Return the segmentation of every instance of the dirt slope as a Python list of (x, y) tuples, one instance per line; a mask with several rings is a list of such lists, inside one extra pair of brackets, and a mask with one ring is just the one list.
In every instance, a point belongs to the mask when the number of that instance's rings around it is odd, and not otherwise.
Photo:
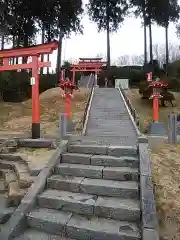
[[(5, 135), (13, 133), (15, 135), (19, 133), (22, 134), (29, 134), (31, 127), (31, 100), (20, 103), (8, 103), (0, 102), (0, 126), (1, 128), (0, 135)], [(59, 118), (60, 113), (64, 113), (64, 100), (62, 97), (63, 91), (60, 90), (60, 88), (54, 88), (46, 91), (40, 95), (40, 102), (41, 124), (41, 131), (43, 135), (53, 135), (57, 133)], [(87, 89), (80, 89), (80, 91), (75, 91), (74, 95), (74, 99), (72, 101), (72, 117), (73, 121), (79, 122), (82, 118), (85, 106), (88, 98), (88, 94)]]

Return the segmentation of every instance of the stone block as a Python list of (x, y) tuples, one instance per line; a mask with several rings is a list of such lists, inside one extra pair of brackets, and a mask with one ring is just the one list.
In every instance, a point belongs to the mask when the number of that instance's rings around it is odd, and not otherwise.
[(98, 155), (94, 155), (92, 156), (91, 157), (91, 165), (103, 166), (114, 167), (131, 167), (135, 168), (139, 166), (139, 159), (138, 161), (137, 157), (127, 156), (120, 157), (106, 156)]
[(47, 177), (51, 175), (52, 173), (52, 169), (50, 168), (44, 168), (40, 173), (35, 181), (28, 190), (27, 194), (25, 196), (22, 200), (21, 202), (24, 203), (29, 203), (35, 200), (37, 195), (38, 194), (42, 192), (46, 186), (46, 183)]
[(101, 217), (123, 221), (139, 221), (140, 219), (140, 206), (139, 201), (126, 199), (102, 197), (98, 197), (98, 198), (95, 205), (95, 215)]
[(79, 216), (72, 216), (72, 217), (66, 226), (66, 235), (69, 237), (81, 240), (97, 239), (110, 240), (110, 239), (117, 240), (123, 239), (132, 240), (138, 240), (140, 239), (140, 235), (138, 229), (136, 225), (125, 222), (121, 222), (113, 220), (108, 219), (94, 218), (96, 217), (91, 218), (87, 218)]
[(148, 143), (148, 139), (146, 135), (142, 135), (138, 137), (138, 143)]
[(109, 180), (95, 179), (91, 179), (85, 178), (82, 182), (80, 186), (80, 191), (86, 193), (104, 196), (116, 197), (129, 198), (136, 198), (136, 200), (139, 196), (138, 185), (136, 182), (124, 182)]
[(142, 215), (142, 223), (144, 228), (147, 228), (156, 229), (158, 225), (156, 213), (156, 206), (154, 198), (153, 189), (152, 178), (148, 176), (141, 176), (140, 181), (140, 190), (141, 188), (140, 196)]
[(21, 139), (17, 141), (19, 142), (18, 143), (20, 147), (35, 148), (51, 148), (52, 145), (55, 145), (53, 144), (54, 140), (52, 139)]
[(75, 145), (69, 145), (68, 148), (68, 152), (75, 153), (90, 154), (106, 155), (107, 153), (108, 146), (107, 148), (107, 146), (99, 145), (77, 145), (73, 144)]
[(62, 163), (57, 166), (55, 170), (56, 174), (72, 176), (82, 177), (95, 178), (102, 178), (102, 173), (103, 167), (101, 166), (84, 165), (78, 164), (70, 164)]
[(55, 175), (51, 176), (53, 177), (48, 178), (47, 184), (49, 189), (50, 188), (60, 190), (70, 191), (75, 192), (79, 192), (81, 182), (84, 180), (84, 177), (65, 176)]
[(72, 212), (76, 214), (88, 215), (93, 215), (94, 213), (94, 207), (97, 197), (97, 196), (90, 195), (79, 193), (75, 193), (64, 191), (50, 190), (46, 190), (45, 192), (38, 197), (38, 203), (40, 207), (44, 208), (48, 208)]
[(41, 232), (35, 229), (28, 229), (20, 236), (14, 239), (15, 240), (69, 240), (71, 239), (66, 239), (68, 238), (62, 236), (62, 237), (58, 235), (53, 235), (43, 232)]
[(46, 181), (48, 176), (52, 175), (53, 168), (57, 161), (57, 159), (64, 150), (65, 152), (67, 145), (67, 141), (63, 141), (60, 145), (56, 152), (54, 154), (51, 159), (47, 165), (40, 173), (33, 184), (32, 185), (28, 190), (27, 194), (25, 196), (21, 201), (21, 203), (12, 216), (8, 222), (8, 226), (4, 228), (4, 233), (3, 231), (2, 236), (5, 238), (0, 238), (6, 240), (4, 239), (11, 240), (13, 236), (14, 237), (18, 235), (24, 228), (26, 224), (26, 219), (25, 214), (32, 209), (36, 201), (36, 196), (43, 191), (46, 185)]
[(35, 209), (34, 211), (30, 212), (27, 216), (27, 222), (28, 226), (36, 229), (44, 231), (48, 233), (57, 234), (57, 235), (62, 233), (64, 232), (64, 228), (67, 223), (71, 217), (72, 215), (72, 213), (56, 211), (57, 210), (47, 209)]
[(0, 224), (2, 224), (6, 223), (14, 212), (15, 210), (16, 209), (12, 207), (8, 208), (2, 207), (0, 209)]
[(139, 179), (139, 174), (137, 169), (130, 168), (126, 167), (105, 167), (103, 170), (103, 178), (106, 179), (122, 181), (138, 181)]
[(14, 212), (8, 222), (1, 230), (0, 235), (0, 239), (7, 240), (12, 240), (22, 232), (27, 226), (26, 215), (28, 211), (31, 211), (35, 204), (35, 202), (28, 204), (21, 203), (17, 209)]
[(166, 134), (166, 130), (164, 124), (159, 122), (153, 122), (149, 124), (148, 129), (148, 134), (152, 135), (161, 136), (165, 136)]
[(137, 154), (137, 148), (136, 146), (132, 147), (134, 146), (109, 146), (108, 149), (108, 155), (119, 157), (124, 156), (136, 156)]
[(145, 240), (159, 240), (159, 235), (157, 231), (153, 229), (148, 229), (144, 228), (142, 232), (142, 239)]
[(79, 164), (89, 165), (90, 164), (90, 160), (92, 155), (90, 153), (89, 155), (87, 154), (70, 153), (69, 153), (66, 153), (62, 154), (61, 158), (61, 162), (64, 163)]
[(148, 144), (144, 143), (140, 143), (139, 146), (139, 152), (140, 168), (140, 172), (141, 176), (150, 176), (151, 178), (152, 174), (150, 161), (148, 149)]

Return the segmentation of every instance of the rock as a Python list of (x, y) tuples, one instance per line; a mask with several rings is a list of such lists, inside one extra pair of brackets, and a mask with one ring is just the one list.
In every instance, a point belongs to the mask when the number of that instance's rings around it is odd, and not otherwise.
[(17, 181), (17, 175), (14, 173), (15, 172), (10, 170), (5, 173), (5, 177), (4, 182), (5, 188), (9, 188), (8, 187), (11, 182)]
[(8, 188), (7, 194), (6, 197), (6, 201), (7, 207), (9, 207), (18, 206), (20, 203), (23, 196), (23, 195), (20, 189), (18, 181), (13, 181), (9, 183)]

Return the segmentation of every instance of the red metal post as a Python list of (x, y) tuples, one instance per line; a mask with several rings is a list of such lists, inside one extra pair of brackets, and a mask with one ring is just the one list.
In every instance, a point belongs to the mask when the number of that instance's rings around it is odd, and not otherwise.
[(69, 120), (71, 117), (71, 96), (68, 92), (65, 97), (65, 112), (67, 120)]
[(39, 77), (38, 73), (39, 69), (38, 62), (38, 56), (32, 56), (32, 77), (33, 77), (35, 81), (33, 82), (32, 83), (32, 137), (33, 139), (38, 138), (40, 138), (40, 108), (39, 91)]
[(159, 120), (159, 96), (158, 95), (160, 94), (156, 93), (155, 92), (153, 99), (153, 120), (154, 122), (158, 122)]

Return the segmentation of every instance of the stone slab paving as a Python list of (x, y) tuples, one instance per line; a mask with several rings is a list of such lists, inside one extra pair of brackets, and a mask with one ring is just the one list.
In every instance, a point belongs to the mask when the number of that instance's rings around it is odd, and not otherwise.
[(120, 94), (118, 89), (112, 88), (95, 88), (94, 94), (90, 111), (89, 120), (88, 119), (87, 129), (86, 133), (87, 137), (91, 137), (104, 140), (111, 144), (122, 145), (135, 145), (137, 141), (137, 134), (132, 123), (129, 115), (123, 100)]
[(82, 76), (80, 82), (80, 87), (84, 87), (84, 88), (88, 87), (91, 88), (93, 83), (93, 79), (92, 77), (90, 82), (89, 80), (90, 76)]

